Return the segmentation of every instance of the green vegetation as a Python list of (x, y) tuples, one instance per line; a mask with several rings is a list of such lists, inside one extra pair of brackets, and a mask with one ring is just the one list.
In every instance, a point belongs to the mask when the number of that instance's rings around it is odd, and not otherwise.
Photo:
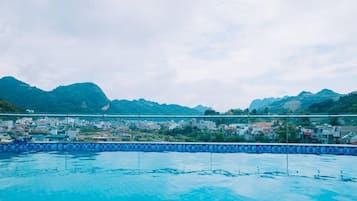
[(133, 101), (125, 100), (115, 100), (111, 102), (110, 107), (108, 111), (108, 113), (131, 114), (165, 114), (169, 115), (170, 114), (174, 115), (174, 114), (178, 115), (182, 114), (183, 115), (196, 115), (201, 114), (200, 112), (194, 109), (174, 104), (161, 104), (143, 99), (139, 99), (137, 100), (131, 100)]
[(200, 111), (190, 108), (173, 104), (160, 104), (142, 99), (130, 101), (128, 100), (118, 100), (110, 101), (99, 87), (93, 83), (78, 83), (66, 86), (61, 86), (49, 92), (31, 86), (12, 77), (4, 77), (0, 79), (0, 98), (12, 102), (17, 106), (25, 109), (29, 109), (33, 110), (37, 113), (95, 113), (100, 114), (104, 113), (117, 114), (190, 114), (201, 114)]
[(38, 106), (36, 106), (40, 104), (44, 106), (42, 107), (47, 107), (49, 102), (51, 101), (51, 97), (47, 96), (45, 91), (43, 91), (35, 87), (32, 87), (25, 83), (15, 79), (16, 78), (10, 77), (3, 77), (0, 81), (0, 98), (1, 98), (12, 103), (18, 107), (26, 109), (36, 109), (37, 112), (38, 110)]
[(71, 113), (75, 112), (80, 113), (98, 113), (102, 111), (102, 107), (110, 103), (110, 101), (98, 86), (92, 83), (79, 83), (70, 85), (58, 87), (49, 93), (49, 96), (53, 96), (54, 100), (51, 104), (52, 107), (54, 107), (53, 111), (58, 111), (67, 113)]
[[(301, 142), (301, 139), (299, 134), (299, 130), (298, 130), (296, 125), (294, 124), (288, 124), (284, 123), (283, 125), (278, 127), (275, 132), (276, 132), (277, 136), (277, 142), (283, 143), (287, 142), (287, 136), (288, 138), (288, 142), (291, 143), (297, 143)], [(288, 136), (287, 134), (288, 132)]]
[(31, 86), (12, 77), (5, 77), (0, 80), (0, 97), (13, 103), (21, 108), (34, 110), (36, 112), (46, 112), (69, 113), (98, 113), (104, 105), (109, 103), (109, 101), (99, 87), (91, 83), (83, 83), (66, 86), (62, 86), (57, 88), (52, 91), (48, 92), (42, 90)]
[[(196, 109), (173, 104), (161, 104), (154, 102), (141, 99), (129, 101), (130, 100), (118, 100), (110, 101), (99, 87), (92, 83), (78, 83), (66, 86), (61, 86), (49, 92), (31, 86), (12, 77), (4, 77), (0, 79), (0, 98), (10, 102), (20, 108), (33, 110), (37, 113), (64, 113), (125, 114), (150, 114), (183, 115), (198, 115), (204, 113), (204, 115), (219, 115), (220, 113), (210, 108), (202, 106), (197, 106)], [(264, 114), (298, 114), (321, 113), (337, 114), (346, 113), (357, 113), (357, 92), (343, 96), (329, 89), (325, 89), (315, 94), (308, 92), (302, 92), (298, 95), (281, 98), (270, 98), (259, 100), (254, 100), (250, 106), (251, 110), (232, 109), (224, 113), (226, 115), (243, 115), (247, 114), (251, 115)], [(218, 124), (235, 122), (231, 119), (220, 119), (218, 118), (214, 121)], [(13, 111), (13, 109), (3, 106), (6, 110)]]
[(351, 93), (347, 95), (343, 96), (342, 96), (336, 101), (335, 101), (331, 99), (317, 103), (313, 104), (309, 107), (309, 111), (312, 113), (327, 113), (332, 114), (353, 113), (357, 113), (357, 93), (355, 92), (356, 93)]
[(251, 110), (256, 109), (257, 114), (266, 114), (270, 113), (275, 114), (300, 113), (301, 112), (308, 111), (309, 107), (314, 104), (329, 100), (336, 100), (342, 95), (328, 89), (324, 89), (319, 92), (315, 94), (308, 92), (304, 91), (296, 96), (289, 96), (282, 98), (275, 98), (261, 99), (263, 100), (258, 99), (253, 101), (250, 107)]
[(22, 110), (18, 108), (13, 104), (7, 101), (0, 99), (0, 113), (8, 112), (12, 113), (17, 112), (21, 112)]
[(204, 113), (204, 115), (219, 115), (220, 113), (212, 109), (207, 109)]

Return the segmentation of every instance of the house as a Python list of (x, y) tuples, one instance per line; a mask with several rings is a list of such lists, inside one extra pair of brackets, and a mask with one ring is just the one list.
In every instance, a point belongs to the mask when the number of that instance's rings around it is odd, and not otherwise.
[(171, 130), (172, 130), (178, 127), (180, 125), (177, 123), (172, 121), (168, 123), (168, 129)]
[(272, 129), (273, 122), (254, 122), (256, 123), (252, 123), (252, 134), (255, 135), (265, 135), (272, 134), (273, 132), (273, 127)]
[(204, 130), (215, 130), (217, 129), (216, 124), (216, 123), (212, 121), (208, 121), (200, 120), (197, 126), (199, 129)]
[(313, 129), (305, 128), (301, 128), (301, 130), (300, 131), (302, 136), (307, 137), (312, 137), (314, 134), (314, 130)]
[(11, 120), (7, 120), (9, 121), (2, 121), (2, 123), (1, 127), (8, 131), (11, 131), (14, 126), (14, 122)]
[(246, 135), (250, 133), (250, 128), (248, 124), (237, 124), (236, 129), (237, 127), (237, 134), (241, 136), (242, 136)]
[(341, 127), (337, 126), (333, 126), (326, 124), (325, 125), (319, 126), (317, 126), (317, 135), (319, 139), (321, 142), (326, 144), (331, 143), (338, 143), (338, 141), (341, 136)]
[(354, 144), (356, 144), (357, 142), (357, 137), (354, 136), (357, 136), (357, 126), (341, 126), (341, 136), (340, 143), (349, 144), (349, 143)]
[(68, 135), (69, 140), (73, 140), (76, 139), (79, 133), (79, 129), (75, 130), (67, 130), (65, 133), (67, 137)]
[(9, 143), (13, 142), (13, 140), (10, 135), (9, 135), (6, 133), (0, 133), (0, 143)]
[(16, 124), (25, 125), (29, 125), (33, 124), (33, 119), (30, 117), (25, 117), (21, 118), (17, 120), (16, 119)]

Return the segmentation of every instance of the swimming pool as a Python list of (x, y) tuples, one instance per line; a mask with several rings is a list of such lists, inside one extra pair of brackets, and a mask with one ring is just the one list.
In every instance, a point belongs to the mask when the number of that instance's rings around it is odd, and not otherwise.
[(357, 200), (357, 172), (355, 166), (357, 160), (356, 156), (332, 155), (314, 155), (290, 154), (287, 167), (286, 155), (282, 154), (217, 153), (154, 152), (38, 152), (36, 153), (0, 153), (0, 201), (34, 200), (38, 201), (81, 200), (85, 201), (130, 200), (167, 200), (171, 201), (184, 200), (270, 200)]

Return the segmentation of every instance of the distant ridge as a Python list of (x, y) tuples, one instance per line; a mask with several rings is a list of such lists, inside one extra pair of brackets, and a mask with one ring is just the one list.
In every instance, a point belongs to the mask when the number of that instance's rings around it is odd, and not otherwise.
[(65, 86), (60, 86), (51, 91), (47, 91), (34, 87), (11, 76), (7, 76), (0, 79), (0, 98), (10, 102), (20, 108), (34, 110), (35, 112), (58, 113), (91, 113), (100, 114), (104, 113), (117, 114), (201, 114), (203, 113), (192, 108), (174, 104), (162, 104), (142, 99), (130, 101), (131, 100), (109, 100), (105, 94), (98, 85), (90, 82), (72, 84)]
[(213, 108), (206, 106), (202, 105), (198, 105), (193, 108), (194, 109), (202, 113), (203, 114), (204, 114), (206, 110), (210, 110)]
[(165, 114), (169, 115), (169, 114), (173, 115), (174, 114), (186, 114), (188, 115), (201, 114), (201, 112), (197, 110), (187, 107), (175, 104), (161, 104), (143, 99), (139, 99), (137, 100), (131, 100), (133, 101), (125, 100), (113, 100), (110, 105), (108, 112), (110, 113), (131, 114)]
[(253, 109), (258, 110), (259, 110), (264, 108), (277, 101), (281, 100), (283, 98), (276, 98), (270, 97), (272, 98), (257, 99), (253, 100), (250, 105), (249, 108), (250, 111), (255, 110)]
[(350, 93), (346, 95), (341, 96), (338, 100), (329, 99), (318, 103), (315, 103), (309, 106), (309, 111), (313, 113), (318, 113), (322, 114), (327, 113), (331, 114), (352, 113), (357, 113), (357, 93), (356, 91)]
[[(30, 85), (11, 76), (7, 76), (0, 79), (0, 112), (22, 112), (27, 109), (32, 110), (36, 113), (65, 113), (72, 114), (76, 113), (83, 114), (141, 114), (164, 115), (196, 115), (205, 114), (205, 111), (210, 110), (215, 111), (209, 107), (201, 105), (192, 108), (176, 104), (162, 104), (144, 99), (128, 100), (109, 100), (105, 94), (99, 86), (91, 82), (77, 83), (64, 86), (60, 86), (50, 91), (46, 91)], [(253, 100), (249, 107), (249, 111), (260, 114), (311, 113), (318, 113), (322, 114), (329, 113), (357, 113), (357, 90), (346, 95), (340, 94), (328, 89), (323, 89), (315, 94), (304, 90), (295, 96), (287, 96), (279, 98), (266, 98)], [(231, 110), (230, 113), (246, 113), (242, 109)]]
[(309, 112), (309, 107), (313, 104), (322, 102), (328, 100), (336, 101), (343, 95), (338, 93), (337, 93), (329, 89), (324, 89), (314, 94), (307, 91), (302, 91), (296, 96), (286, 96), (282, 98), (273, 98), (259, 99), (253, 100), (250, 106), (250, 110), (255, 109), (261, 112), (266, 110), (270, 113), (274, 113), (305, 112)]

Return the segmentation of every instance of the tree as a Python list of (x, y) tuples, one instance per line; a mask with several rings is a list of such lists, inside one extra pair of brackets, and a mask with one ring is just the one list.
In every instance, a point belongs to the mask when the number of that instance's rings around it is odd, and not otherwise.
[(257, 114), (257, 110), (255, 109), (253, 109), (250, 114), (252, 115), (256, 115)]
[(204, 115), (219, 115), (219, 112), (216, 111), (212, 109), (207, 109), (204, 113)]
[(268, 114), (269, 113), (269, 109), (270, 108), (266, 107), (264, 109), (264, 114)]
[(339, 122), (337, 117), (332, 117), (329, 122), (329, 124), (333, 125), (331, 126), (335, 126), (339, 125)]
[(243, 115), (246, 113), (241, 109), (230, 109), (230, 110), (225, 113), (225, 114), (230, 115)]
[(213, 138), (212, 141), (215, 142), (224, 142), (224, 134), (219, 132), (215, 133), (213, 133), (213, 137), (212, 135)]
[(13, 104), (9, 102), (2, 99), (0, 99), (0, 112), (19, 112), (24, 111), (18, 108)]
[(300, 125), (306, 127), (310, 127), (311, 125), (311, 123), (310, 118), (306, 117), (305, 117), (301, 118), (301, 120)]
[[(291, 143), (297, 143), (301, 141), (300, 134), (299, 136), (299, 131), (294, 124), (288, 124), (287, 126), (285, 122), (284, 125), (280, 126), (275, 132), (276, 132), (278, 138), (278, 142), (282, 143), (286, 143), (288, 137), (288, 142)], [(288, 133), (288, 136), (287, 135)]]

